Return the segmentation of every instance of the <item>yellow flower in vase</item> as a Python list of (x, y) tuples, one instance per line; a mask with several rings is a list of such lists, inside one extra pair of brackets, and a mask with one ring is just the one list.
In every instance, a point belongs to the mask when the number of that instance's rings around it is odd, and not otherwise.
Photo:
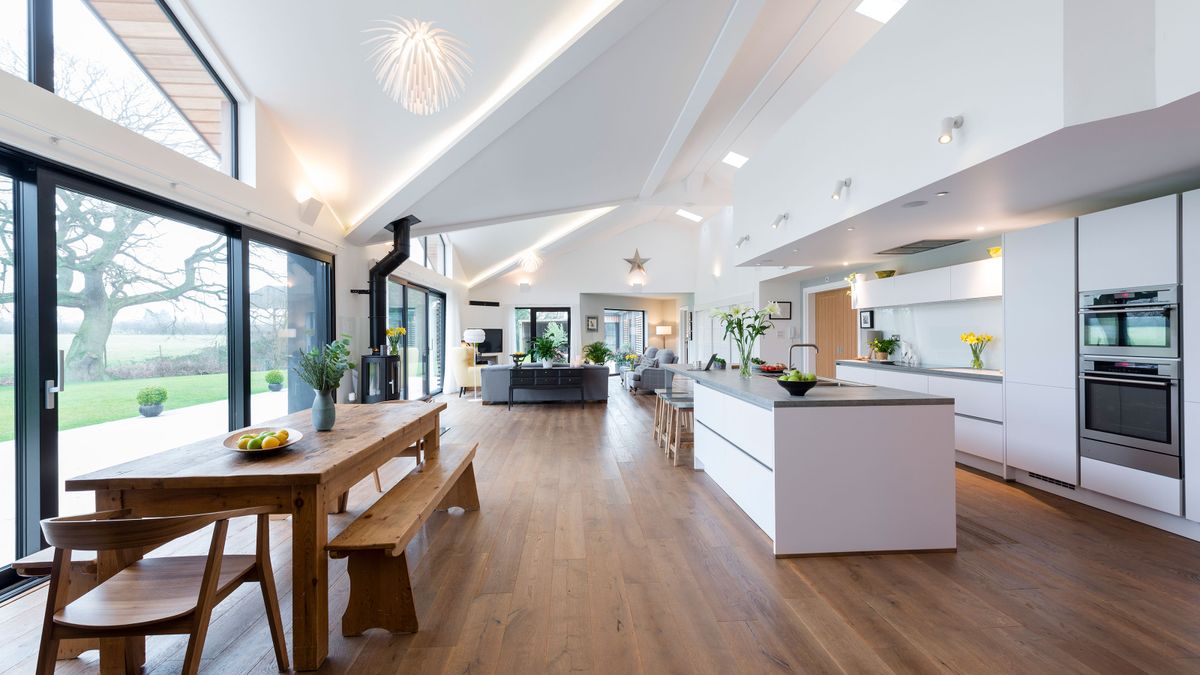
[(389, 354), (392, 356), (399, 356), (399, 346), (400, 338), (407, 334), (406, 328), (399, 326), (387, 329), (385, 334), (390, 346)]
[(976, 334), (973, 332), (960, 333), (960, 340), (969, 346), (972, 355), (971, 368), (976, 369), (983, 369), (982, 353), (985, 348), (994, 338), (991, 334)]

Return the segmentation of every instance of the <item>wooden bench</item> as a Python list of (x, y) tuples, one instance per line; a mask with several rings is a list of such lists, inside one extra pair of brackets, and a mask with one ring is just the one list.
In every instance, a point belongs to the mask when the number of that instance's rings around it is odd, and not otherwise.
[(405, 553), (406, 547), (435, 510), (446, 510), (455, 505), (470, 511), (479, 510), (479, 503), (473, 467), (477, 445), (442, 445), (437, 456), (428, 458), (420, 467), (420, 471), (409, 474), (380, 498), (325, 547), (332, 558), (348, 558), (348, 571), (351, 587), (347, 607), (342, 618), (342, 635), (347, 636), (358, 635), (370, 628), (383, 628), (393, 632), (416, 633), (418, 625)]
[[(69, 575), (70, 580), (67, 595), (61, 605), (74, 601), (97, 585), (97, 572), (96, 553), (92, 551), (74, 551), (72, 557)], [(21, 577), (50, 577), (53, 564), (54, 550), (51, 546), (12, 563), (13, 570)], [(99, 649), (99, 638), (78, 638), (62, 640), (59, 645), (57, 658), (61, 660), (76, 658), (85, 651)], [(63, 608), (57, 605), (56, 610)]]

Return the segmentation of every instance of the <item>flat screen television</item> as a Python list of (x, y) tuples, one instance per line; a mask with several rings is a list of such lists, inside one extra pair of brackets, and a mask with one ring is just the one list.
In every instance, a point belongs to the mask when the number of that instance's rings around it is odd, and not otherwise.
[(485, 340), (478, 345), (478, 352), (482, 354), (491, 353), (499, 353), (503, 351), (503, 329), (484, 329), (486, 335)]

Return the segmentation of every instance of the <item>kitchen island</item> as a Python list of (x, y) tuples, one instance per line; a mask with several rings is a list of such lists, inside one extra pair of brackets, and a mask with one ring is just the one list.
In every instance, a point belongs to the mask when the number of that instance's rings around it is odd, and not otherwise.
[(695, 461), (773, 541), (776, 557), (867, 552), (951, 550), (956, 548), (954, 405), (953, 398), (823, 379), (803, 397), (790, 396), (773, 378), (756, 374), (747, 380), (734, 371), (689, 371), (683, 366), (667, 366), (677, 375), (695, 381)]

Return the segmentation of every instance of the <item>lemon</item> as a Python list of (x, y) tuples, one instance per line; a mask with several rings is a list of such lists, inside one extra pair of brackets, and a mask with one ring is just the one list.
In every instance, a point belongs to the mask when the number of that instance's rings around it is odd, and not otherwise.
[(240, 449), (246, 449), (251, 439), (247, 437), (243, 437), (239, 439), (237, 446)]
[(241, 435), (240, 439), (250, 439), (255, 438), (255, 436), (251, 434)]
[(248, 441), (247, 449), (261, 449), (263, 441), (259, 438), (255, 438)]
[(289, 435), (286, 429), (277, 432), (276, 437), (283, 443), (287, 442)]
[(262, 440), (261, 445), (262, 449), (270, 449), (278, 447), (280, 443), (279, 439), (273, 436), (271, 436)]

